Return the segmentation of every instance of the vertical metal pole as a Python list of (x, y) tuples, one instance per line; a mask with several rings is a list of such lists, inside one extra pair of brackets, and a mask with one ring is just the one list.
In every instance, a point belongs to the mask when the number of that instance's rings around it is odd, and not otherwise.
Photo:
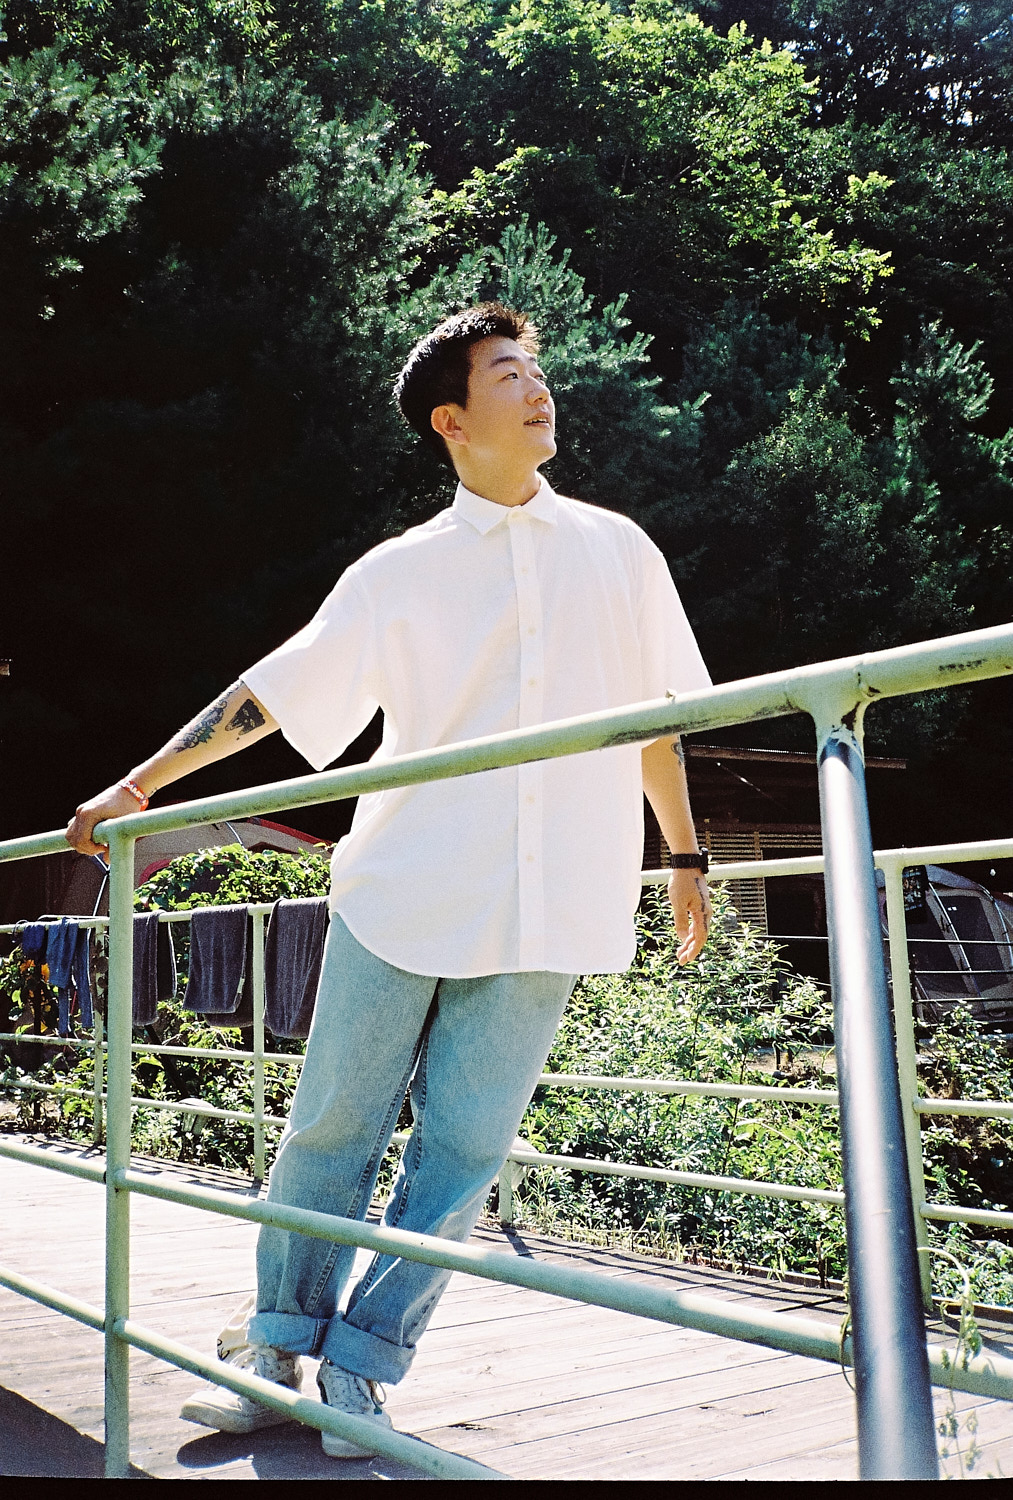
[(906, 1149), (883, 956), (859, 722), (862, 705), (856, 698), (817, 718), (819, 778), (840, 1110), (861, 1480), (937, 1479), (938, 1466), (915, 1235), (906, 1165)]
[(103, 1137), (103, 1120), (104, 1056), (103, 1038), (104, 1032), (102, 1013), (95, 1007), (94, 1013), (93, 1068), (93, 1144), (97, 1146), (101, 1144)]
[(265, 941), (265, 913), (255, 912), (253, 916), (253, 1027), (254, 1049), (253, 1069), (254, 1121), (254, 1176), (261, 1183), (265, 1176), (264, 1096), (265, 1092), (264, 1061), (265, 1037), (264, 1033), (265, 979), (264, 949)]
[[(903, 892), (903, 865), (892, 858), (884, 867), (895, 1036), (902, 1117), (905, 1137), (907, 1166), (916, 1242), (919, 1250), (928, 1245), (927, 1225), (921, 1209), (926, 1197), (922, 1148), (921, 1118), (915, 1105), (918, 1094), (917, 1056)], [(931, 1312), (932, 1304), (930, 1256), (919, 1252), (918, 1258), (923, 1306)]]
[(134, 839), (117, 833), (115, 823), (108, 827), (110, 868), (108, 1001), (107, 1005), (107, 1170), (105, 1297), (105, 1477), (122, 1479), (129, 1475), (129, 1346), (115, 1333), (116, 1320), (129, 1317), (129, 1265), (130, 1193), (115, 1186), (114, 1173), (129, 1166), (131, 1139), (131, 1081)]
[(514, 1191), (516, 1168), (516, 1164), (508, 1160), (503, 1163), (498, 1176), (497, 1182), (498, 1190), (498, 1215), (501, 1225), (510, 1226), (515, 1222), (516, 1211)]

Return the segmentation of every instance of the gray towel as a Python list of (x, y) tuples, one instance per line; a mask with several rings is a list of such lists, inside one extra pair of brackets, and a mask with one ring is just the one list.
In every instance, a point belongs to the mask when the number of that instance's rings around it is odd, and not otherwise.
[(314, 1007), (328, 921), (327, 898), (303, 898), (291, 900), (279, 900), (272, 911), (265, 944), (265, 1025), (277, 1037), (300, 1038), (308, 1035)]
[(191, 945), (189, 979), (185, 993), (186, 1007), (201, 1014), (212, 1025), (241, 1028), (252, 1023), (252, 985), (250, 981), (252, 946), (248, 930), (252, 924), (245, 905), (199, 908), (191, 916)]
[(172, 998), (176, 985), (175, 955), (168, 923), (159, 923), (158, 911), (134, 915), (133, 923), (134, 970), (133, 983), (133, 1024), (137, 1027), (155, 1024), (158, 1003)]

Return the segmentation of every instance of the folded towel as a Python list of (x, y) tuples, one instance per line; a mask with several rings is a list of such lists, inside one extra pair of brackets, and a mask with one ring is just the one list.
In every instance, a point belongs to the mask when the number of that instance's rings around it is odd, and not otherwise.
[(175, 991), (176, 982), (175, 959), (169, 924), (159, 922), (159, 912), (135, 914), (133, 921), (134, 959), (133, 1002), (133, 1024), (138, 1027), (152, 1024), (156, 1021), (158, 1001), (170, 999)]
[(189, 977), (184, 1001), (188, 1008), (200, 1013), (213, 1025), (240, 1027), (252, 1023), (252, 985), (250, 981), (252, 948), (249, 930), (252, 923), (245, 905), (200, 908), (194, 911), (191, 920), (191, 948)]
[(277, 1037), (301, 1038), (308, 1035), (314, 1007), (328, 921), (328, 904), (326, 898), (278, 900), (271, 914), (265, 945), (265, 1025)]

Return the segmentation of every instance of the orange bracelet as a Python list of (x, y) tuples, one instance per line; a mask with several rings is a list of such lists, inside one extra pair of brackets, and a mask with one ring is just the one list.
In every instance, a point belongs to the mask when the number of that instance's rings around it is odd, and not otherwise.
[(118, 785), (132, 794), (138, 802), (140, 811), (146, 810), (149, 804), (149, 798), (138, 785), (129, 779), (124, 779), (117, 783)]

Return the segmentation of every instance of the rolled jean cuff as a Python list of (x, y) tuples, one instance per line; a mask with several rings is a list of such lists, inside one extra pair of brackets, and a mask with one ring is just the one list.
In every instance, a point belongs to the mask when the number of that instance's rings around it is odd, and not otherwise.
[(248, 1343), (253, 1347), (269, 1346), (296, 1354), (313, 1356), (319, 1354), (328, 1326), (328, 1319), (315, 1319), (305, 1315), (270, 1312), (259, 1312), (249, 1321)]
[(417, 1350), (413, 1347), (406, 1348), (364, 1331), (345, 1321), (339, 1314), (329, 1322), (320, 1352), (330, 1362), (366, 1379), (391, 1384), (397, 1384), (408, 1371)]

